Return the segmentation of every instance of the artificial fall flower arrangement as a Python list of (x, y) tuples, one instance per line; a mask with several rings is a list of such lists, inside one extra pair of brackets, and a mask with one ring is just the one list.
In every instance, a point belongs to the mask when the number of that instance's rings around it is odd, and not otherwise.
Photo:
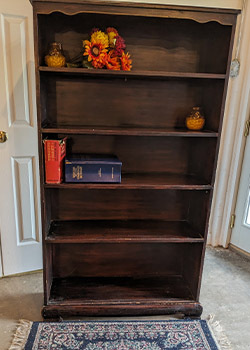
[(119, 70), (130, 71), (132, 67), (132, 61), (128, 52), (126, 54), (125, 51), (126, 46), (124, 39), (121, 37), (116, 29), (111, 27), (107, 27), (106, 32), (104, 32), (97, 28), (94, 28), (91, 33), (90, 41), (86, 40), (83, 41), (84, 52), (83, 55), (85, 58), (86, 62), (85, 66), (88, 67), (101, 68), (105, 68), (111, 70)]

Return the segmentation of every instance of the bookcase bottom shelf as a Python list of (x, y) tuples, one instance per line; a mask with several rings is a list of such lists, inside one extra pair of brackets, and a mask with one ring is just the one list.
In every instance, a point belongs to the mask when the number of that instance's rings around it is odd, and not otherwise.
[(55, 318), (59, 317), (80, 315), (87, 316), (138, 315), (169, 314), (181, 313), (190, 316), (200, 316), (202, 309), (201, 305), (195, 301), (189, 288), (182, 276), (177, 276), (138, 278), (127, 277), (79, 278), (54, 278), (52, 284), (49, 302), (43, 309), (43, 318)]

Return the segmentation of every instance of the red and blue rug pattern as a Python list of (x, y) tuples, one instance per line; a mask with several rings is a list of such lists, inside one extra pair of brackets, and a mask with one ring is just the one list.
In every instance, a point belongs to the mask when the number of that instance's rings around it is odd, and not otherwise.
[(178, 350), (186, 349), (193, 350), (218, 350), (216, 343), (205, 320), (168, 320), (164, 321), (75, 321), (53, 322), (33, 322), (25, 348), (25, 350), (89, 350), (167, 350), (165, 349)]

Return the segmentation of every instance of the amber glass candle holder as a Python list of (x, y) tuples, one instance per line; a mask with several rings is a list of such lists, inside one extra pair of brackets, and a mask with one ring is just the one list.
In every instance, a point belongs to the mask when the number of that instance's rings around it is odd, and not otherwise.
[(45, 62), (47, 66), (52, 67), (64, 67), (66, 62), (62, 49), (62, 45), (59, 43), (58, 43), (55, 42), (50, 44), (50, 47), (48, 55), (45, 56)]
[(205, 119), (201, 111), (201, 108), (199, 107), (193, 107), (191, 113), (186, 118), (186, 127), (190, 130), (200, 130), (204, 127), (205, 121)]

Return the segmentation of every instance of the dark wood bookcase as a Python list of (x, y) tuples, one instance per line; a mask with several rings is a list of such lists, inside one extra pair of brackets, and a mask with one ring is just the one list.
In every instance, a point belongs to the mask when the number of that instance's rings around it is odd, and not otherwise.
[[(208, 222), (230, 66), (235, 27), (238, 11), (234, 10), (197, 8), (120, 2), (68, 0), (33, 0), (37, 90), (38, 132), (40, 155), (44, 269), (44, 299), (43, 316), (47, 318), (84, 315), (136, 315), (180, 313), (189, 316), (199, 316), (202, 311), (199, 298)], [(68, 137), (67, 153), (97, 153), (117, 155), (123, 164), (121, 184), (45, 184), (44, 177), (43, 138), (48, 137)], [(124, 38), (133, 61), (132, 72), (74, 68), (49, 68), (44, 65), (44, 57), (48, 50), (49, 43), (56, 41), (62, 43), (66, 59), (72, 58), (81, 51), (83, 41), (94, 26), (105, 29), (110, 26), (115, 27)], [(185, 128), (185, 119), (192, 107), (198, 105), (202, 107), (206, 118), (205, 130), (200, 131), (190, 131)]]

